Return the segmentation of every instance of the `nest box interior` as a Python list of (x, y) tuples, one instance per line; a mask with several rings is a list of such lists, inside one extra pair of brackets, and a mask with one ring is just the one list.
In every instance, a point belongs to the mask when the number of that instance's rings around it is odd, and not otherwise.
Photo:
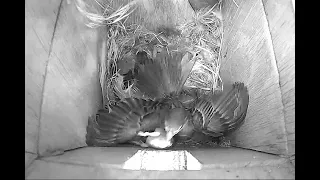
[[(294, 3), (290, 0), (222, 0), (223, 37), (221, 56), (221, 72), (227, 76), (229, 81), (242, 81), (248, 86), (250, 101), (245, 124), (230, 136), (233, 148), (192, 148), (163, 151), (145, 150), (137, 146), (123, 147), (86, 147), (85, 138), (88, 116), (95, 114), (102, 103), (98, 69), (98, 62), (105, 57), (105, 27), (93, 29), (85, 26), (84, 18), (77, 10), (73, 0), (30, 0), (25, 2), (25, 32), (26, 36), (25, 59), (25, 97), (25, 159), (26, 177), (31, 179), (40, 178), (131, 178), (211, 178), (294, 178), (295, 130), (295, 27)], [(139, 0), (140, 7), (128, 17), (128, 21), (144, 23), (151, 29), (161, 25), (172, 26), (191, 18), (194, 11), (187, 0)], [(111, 3), (116, 8), (130, 1), (120, 0)]]

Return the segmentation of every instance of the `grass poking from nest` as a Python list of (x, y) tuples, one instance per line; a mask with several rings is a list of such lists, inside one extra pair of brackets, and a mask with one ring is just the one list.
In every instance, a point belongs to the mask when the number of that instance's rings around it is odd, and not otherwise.
[[(96, 0), (94, 0), (99, 6), (102, 9), (97, 9), (92, 7), (87, 4), (82, 0), (77, 0), (76, 6), (80, 13), (86, 17), (88, 21), (86, 24), (88, 27), (93, 28), (109, 25), (114, 25), (119, 26), (125, 29), (125, 27), (123, 24), (123, 20), (127, 18), (136, 8), (136, 6), (137, 0), (134, 0), (124, 6), (120, 6), (117, 10), (114, 10), (108, 3), (104, 3), (104, 4), (100, 3)], [(90, 12), (93, 11), (95, 12)]]
[[(223, 36), (223, 31), (222, 18), (220, 14), (221, 12), (221, 1), (211, 8), (204, 8), (196, 12), (192, 22), (189, 22), (180, 26), (179, 28), (184, 36), (190, 41), (192, 50), (197, 54), (199, 54), (199, 59), (194, 66), (185, 86), (195, 88), (199, 88), (206, 91), (213, 91), (217, 89), (223, 89), (222, 84), (221, 78), (219, 74), (220, 68), (220, 61), (221, 47)], [(216, 6), (220, 6), (219, 7), (220, 12), (216, 13), (215, 10)]]
[[(123, 80), (123, 76), (119, 74), (119, 70), (117, 66), (117, 61), (123, 59), (124, 56), (132, 54), (136, 54), (136, 52), (142, 50), (146, 51), (149, 56), (153, 54), (152, 50), (148, 49), (148, 43), (157, 38), (157, 34), (154, 33), (141, 26), (137, 25), (132, 25), (123, 29), (116, 26), (109, 27), (108, 34), (109, 34), (106, 41), (107, 43), (107, 60), (105, 61), (105, 65), (100, 68), (105, 69), (105, 76), (101, 76), (101, 84), (106, 81), (107, 83), (103, 88), (103, 93), (104, 105), (107, 106), (111, 103), (117, 98), (121, 99), (134, 96), (135, 97), (142, 97), (142, 94), (131, 84), (126, 90), (124, 87)], [(108, 71), (113, 63), (112, 71)]]
[[(129, 28), (129, 26), (124, 29), (118, 26), (110, 26), (107, 33), (108, 33), (106, 41), (107, 55), (105, 61), (101, 63), (101, 72), (100, 82), (102, 86), (103, 98), (104, 105), (107, 107), (114, 102), (116, 98), (121, 99), (134, 96), (135, 97), (140, 97), (142, 96), (137, 89), (136, 89), (131, 85), (126, 89), (124, 89), (123, 80), (123, 76), (119, 74), (119, 70), (117, 66), (117, 61), (122, 59), (125, 55), (135, 54), (137, 51), (142, 50), (146, 51), (152, 57), (152, 52), (148, 48), (147, 44), (154, 39), (157, 38), (157, 35), (143, 27), (138, 25), (131, 25)], [(137, 43), (137, 39), (141, 40)], [(112, 68), (109, 67), (113, 64)]]

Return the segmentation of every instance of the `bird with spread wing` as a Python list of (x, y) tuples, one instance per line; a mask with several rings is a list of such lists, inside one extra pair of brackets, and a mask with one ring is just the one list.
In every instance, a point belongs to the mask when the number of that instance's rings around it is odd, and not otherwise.
[(249, 99), (248, 91), (244, 84), (237, 82), (229, 86), (225, 86), (224, 90), (210, 95), (202, 94), (197, 90), (193, 89), (189, 90), (184, 89), (184, 84), (195, 62), (195, 58), (186, 58), (187, 51), (169, 51), (164, 50), (157, 53), (153, 59), (148, 57), (145, 51), (138, 51), (136, 55), (138, 61), (131, 75), (134, 79), (132, 87), (140, 97), (122, 99), (118, 102), (110, 107), (110, 110), (104, 109), (100, 109), (95, 118), (89, 118), (87, 129), (86, 142), (89, 146), (113, 146), (124, 143), (131, 143), (139, 145), (143, 147), (150, 147), (162, 149), (171, 147), (176, 136), (179, 140), (186, 141), (194, 140), (198, 133), (209, 137), (218, 137), (236, 129), (243, 123), (246, 115)]
[(122, 143), (130, 142), (144, 146), (151, 146), (157, 148), (166, 148), (172, 145), (173, 138), (181, 129), (191, 116), (190, 112), (186, 110), (178, 99), (188, 75), (192, 69), (194, 61), (182, 57), (187, 53), (182, 51), (167, 51), (163, 50), (157, 54), (154, 59), (148, 58), (145, 51), (138, 51), (137, 56), (141, 62), (137, 63), (133, 86), (135, 90), (142, 94), (142, 98), (126, 98), (118, 102), (114, 105), (110, 107), (110, 112), (106, 109), (100, 109), (97, 114), (96, 118), (90, 118), (87, 128), (86, 142), (90, 146), (110, 146)]

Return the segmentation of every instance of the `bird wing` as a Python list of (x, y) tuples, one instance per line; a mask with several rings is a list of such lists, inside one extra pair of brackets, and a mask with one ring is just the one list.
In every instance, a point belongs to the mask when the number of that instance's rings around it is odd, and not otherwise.
[[(143, 129), (150, 129), (150, 128), (154, 130), (157, 125), (159, 119), (153, 118), (157, 116), (150, 118), (155, 111), (154, 107), (156, 102), (149, 100), (149, 101), (141, 99), (133, 98), (127, 98), (110, 107), (110, 111), (106, 109), (99, 109), (95, 119), (90, 117), (88, 124), (87, 129), (86, 141), (89, 146), (111, 146), (120, 143), (124, 143), (129, 141), (133, 139), (137, 134), (137, 133)], [(148, 118), (144, 119), (145, 115)]]
[(143, 61), (146, 63), (138, 65), (138, 72), (135, 78), (136, 79), (135, 84), (136, 89), (137, 89), (148, 97), (154, 98), (162, 98), (165, 96), (175, 92), (180, 92), (195, 62), (189, 58), (192, 56), (185, 51), (171, 51), (163, 50), (158, 53), (154, 59), (150, 61)]
[(234, 130), (241, 126), (245, 119), (248, 106), (249, 102), (249, 96), (247, 88), (245, 87), (243, 83), (235, 82), (230, 90), (225, 90), (221, 93), (212, 95), (208, 95), (201, 97), (199, 101), (195, 106), (196, 112), (201, 115), (195, 118), (194, 119), (194, 124), (205, 133), (214, 136), (219, 136), (223, 134)]

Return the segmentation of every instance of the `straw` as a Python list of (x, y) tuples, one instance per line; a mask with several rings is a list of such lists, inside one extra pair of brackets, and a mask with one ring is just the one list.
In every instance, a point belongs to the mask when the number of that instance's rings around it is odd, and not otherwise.
[(82, 0), (78, 0), (76, 4), (76, 6), (80, 13), (86, 17), (89, 21), (86, 25), (91, 28), (95, 28), (97, 27), (104, 26), (117, 23), (121, 23), (120, 21), (124, 19), (130, 15), (136, 8), (136, 6), (137, 0), (132, 1), (124, 6), (120, 7), (116, 10), (114, 10), (111, 6), (106, 3), (106, 5), (103, 5), (96, 0), (94, 0), (99, 6), (101, 8), (100, 11), (103, 11), (103, 13), (99, 13), (99, 9), (94, 11), (96, 12), (90, 12), (89, 9), (93, 11), (94, 10), (93, 8), (89, 8), (87, 4), (85, 4)]
[(219, 74), (220, 68), (220, 64), (221, 46), (223, 38), (222, 19), (218, 14), (213, 11), (218, 5), (220, 8), (220, 14), (221, 12), (221, 1), (211, 8), (203, 8), (196, 12), (192, 22), (188, 22), (180, 26), (179, 28), (182, 32), (189, 40), (191, 42), (190, 49), (192, 49), (194, 53), (198, 54), (199, 59), (196, 63), (192, 70), (188, 79), (185, 85), (192, 88), (199, 88), (206, 91), (214, 91), (217, 89), (222, 89), (222, 82), (221, 78)]

